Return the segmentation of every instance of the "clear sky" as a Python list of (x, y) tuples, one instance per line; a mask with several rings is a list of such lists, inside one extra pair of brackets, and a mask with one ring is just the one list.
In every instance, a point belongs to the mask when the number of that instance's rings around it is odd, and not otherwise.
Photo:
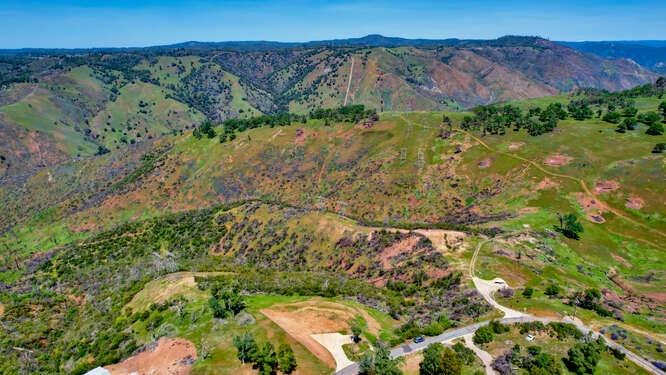
[(72, 0), (0, 0), (0, 48), (43, 47), (112, 47), (166, 44), (193, 40), (204, 41), (254, 40), (301, 41), (354, 37), (377, 33), (382, 35), (415, 38), (493, 38), (504, 35), (537, 35), (555, 40), (613, 40), (666, 39), (666, 0), (555, 1), (551, 0), (487, 1), (476, 0), (402, 1), (346, 0), (342, 1), (298, 0), (284, 1), (270, 0), (228, 1), (196, 0), (187, 1), (167, 0), (129, 0), (107, 1)]

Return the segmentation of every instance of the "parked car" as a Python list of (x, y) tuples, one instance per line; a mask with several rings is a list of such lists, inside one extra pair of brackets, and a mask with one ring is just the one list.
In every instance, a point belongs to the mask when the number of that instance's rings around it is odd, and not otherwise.
[(422, 336), (418, 336), (413, 339), (414, 343), (421, 343), (425, 341), (424, 337)]

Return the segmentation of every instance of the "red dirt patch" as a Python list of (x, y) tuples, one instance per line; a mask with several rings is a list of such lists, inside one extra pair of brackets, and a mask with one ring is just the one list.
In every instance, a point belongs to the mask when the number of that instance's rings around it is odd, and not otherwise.
[(513, 142), (508, 146), (508, 150), (511, 151), (515, 151), (523, 147), (526, 144), (523, 142)]
[(560, 185), (556, 182), (547, 177), (544, 178), (544, 179), (537, 184), (536, 189), (539, 190), (545, 190), (557, 187)]
[(382, 265), (382, 269), (388, 270), (392, 269), (391, 259), (399, 255), (407, 253), (411, 253), (416, 245), (420, 239), (418, 236), (411, 236), (399, 241), (384, 249), (382, 251), (379, 255), (379, 259)]
[(628, 197), (624, 205), (628, 208), (639, 210), (640, 209), (644, 206), (644, 200), (641, 198), (637, 196), (632, 196)]
[(612, 258), (620, 263), (622, 263), (625, 267), (630, 268), (632, 267), (631, 263), (622, 257), (616, 254), (612, 253), (610, 253), (610, 254)]
[(112, 374), (129, 374), (144, 375), (161, 374), (180, 375), (189, 374), (192, 364), (197, 357), (196, 349), (193, 343), (187, 340), (179, 338), (175, 339), (162, 338), (153, 346), (117, 364), (104, 367)]
[(301, 128), (297, 128), (295, 133), (295, 137), (294, 142), (297, 145), (304, 145), (308, 137), (308, 135), (305, 130)]
[(604, 193), (608, 193), (616, 190), (620, 188), (620, 184), (616, 181), (612, 180), (600, 180), (595, 183), (595, 192), (598, 194)]
[(656, 301), (661, 304), (662, 304), (666, 303), (666, 292), (648, 292), (643, 294), (646, 296), (646, 297)]
[(380, 325), (365, 311), (338, 303), (314, 299), (308, 301), (279, 305), (274, 305), (267, 309), (260, 310), (264, 315), (276, 324), (292, 337), (303, 345), (314, 355), (332, 368), (336, 368), (335, 362), (329, 351), (311, 337), (311, 334), (349, 331), (349, 321), (357, 315), (362, 315), (368, 324), (368, 329), (373, 332), (379, 332)]
[(603, 213), (607, 211), (606, 206), (595, 198), (594, 197), (590, 197), (582, 193), (577, 193), (576, 198), (578, 202), (583, 208), (586, 214), (586, 218), (590, 221), (596, 223), (604, 223)]
[(487, 158), (482, 160), (478, 163), (478, 167), (481, 169), (484, 169), (490, 167), (492, 164), (492, 160), (489, 158)]
[(88, 223), (83, 223), (77, 226), (70, 227), (70, 231), (71, 230), (75, 233), (87, 232), (92, 230), (96, 228), (97, 226), (96, 224), (91, 222), (86, 222)]
[(561, 154), (554, 154), (547, 157), (546, 158), (543, 163), (546, 165), (553, 166), (563, 166), (569, 164), (573, 158), (567, 155)]

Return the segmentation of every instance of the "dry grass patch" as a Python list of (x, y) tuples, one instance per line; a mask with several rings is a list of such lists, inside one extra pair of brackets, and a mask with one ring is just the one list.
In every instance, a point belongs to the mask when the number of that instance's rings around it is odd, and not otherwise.
[(197, 296), (205, 299), (207, 295), (205, 291), (201, 291), (197, 288), (194, 276), (209, 276), (217, 274), (223, 274), (223, 272), (177, 272), (149, 282), (145, 286), (142, 290), (138, 292), (126, 306), (128, 308), (135, 312), (140, 311), (149, 307), (151, 303), (158, 304), (166, 302), (171, 299), (178, 296), (182, 296), (188, 299)]
[(367, 323), (369, 332), (376, 334), (380, 331), (380, 324), (364, 310), (339, 303), (326, 301), (322, 299), (312, 299), (307, 301), (285, 304), (274, 305), (266, 309), (262, 309), (261, 313), (275, 323), (293, 338), (304, 346), (314, 355), (331, 368), (335, 368), (336, 364), (329, 351), (310, 336), (313, 334), (350, 331), (349, 322), (355, 317), (359, 315), (363, 317)]
[(187, 340), (180, 338), (173, 339), (163, 338), (151, 345), (150, 345), (143, 351), (117, 364), (104, 367), (113, 375), (123, 375), (127, 374), (146, 375), (160, 374), (181, 375), (189, 374), (192, 366), (197, 357), (196, 349), (193, 343)]

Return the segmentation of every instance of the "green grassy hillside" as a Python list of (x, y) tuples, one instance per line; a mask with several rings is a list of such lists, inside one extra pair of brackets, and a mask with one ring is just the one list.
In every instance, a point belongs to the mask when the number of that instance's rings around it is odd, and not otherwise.
[[(42, 169), (21, 179), (8, 180), (0, 188), (0, 201), (10, 214), (0, 217), (0, 269), (3, 348), (23, 347), (35, 351), (34, 372), (74, 372), (122, 360), (137, 347), (163, 335), (185, 337), (212, 354), (195, 365), (194, 369), (204, 374), (221, 362), (229, 373), (238, 367), (229, 336), (242, 331), (234, 322), (219, 324), (206, 304), (211, 284), (238, 289), (247, 293), (247, 310), (257, 321), (249, 329), (260, 338), (291, 345), (303, 366), (318, 374), (328, 367), (260, 312), (269, 307), (318, 296), (340, 301), (351, 299), (387, 322), (381, 332), (366, 336), (396, 344), (417, 334), (437, 333), (449, 326), (497, 316), (473, 289), (468, 270), (472, 253), (479, 247), (476, 273), (483, 278), (503, 277), (514, 290), (500, 299), (503, 304), (539, 315), (558, 317), (573, 312), (587, 323), (612, 334), (625, 329), (625, 345), (649, 358), (664, 361), (662, 346), (666, 332), (664, 302), (666, 207), (661, 186), (666, 175), (663, 153), (652, 152), (666, 136), (648, 134), (646, 112), (657, 111), (662, 99), (648, 86), (643, 91), (621, 94), (591, 93), (517, 104), (525, 110), (518, 120), (504, 119), (513, 110), (485, 108), (470, 112), (383, 112), (377, 121), (339, 122), (313, 118), (283, 126), (265, 126), (237, 132), (232, 140), (194, 136), (189, 132), (166, 135), (102, 155)], [(218, 272), (199, 279), (202, 288), (182, 291), (186, 314), (180, 316), (177, 297), (160, 300), (146, 315), (133, 310), (150, 303), (140, 291), (158, 277), (177, 272)], [(638, 124), (622, 133), (608, 120), (609, 106), (638, 109)], [(576, 214), (583, 230), (577, 240), (563, 236), (557, 214)], [(152, 84), (127, 83), (109, 108), (131, 108), (133, 90), (150, 90)], [(554, 102), (563, 103), (570, 115), (543, 131), (552, 119), (545, 108)], [(20, 352), (4, 348), (3, 372), (24, 366)], [(581, 98), (592, 114), (576, 121)], [(604, 357), (603, 366), (617, 366), (612, 357)]]

